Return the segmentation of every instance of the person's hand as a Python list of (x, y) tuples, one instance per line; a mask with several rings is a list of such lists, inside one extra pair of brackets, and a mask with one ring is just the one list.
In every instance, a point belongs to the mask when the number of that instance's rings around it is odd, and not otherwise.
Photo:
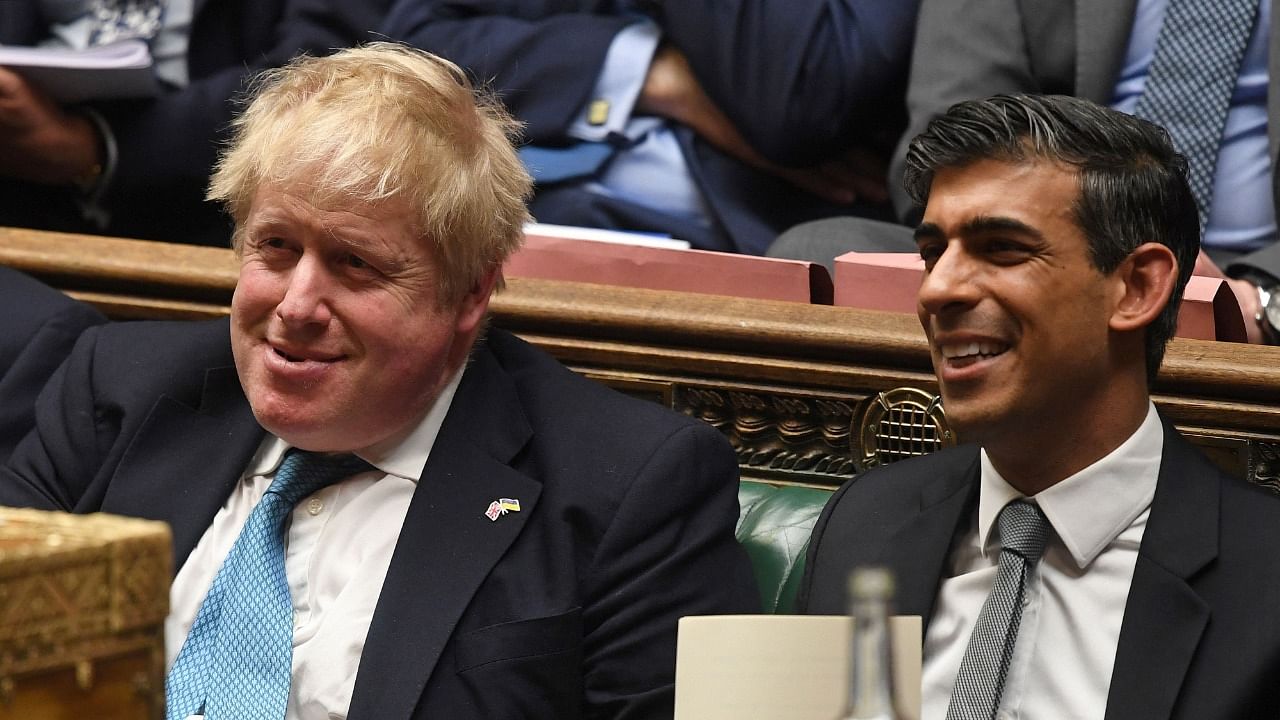
[(706, 94), (683, 53), (674, 47), (663, 45), (655, 53), (636, 105), (636, 111), (665, 117), (687, 126), (713, 146), (762, 171), (780, 178), (803, 190), (837, 204), (850, 204), (861, 197), (873, 202), (882, 202), (888, 199), (884, 164), (867, 151), (856, 148), (835, 159), (814, 167), (800, 168), (782, 166), (765, 158), (750, 145), (732, 122)]
[(1254, 344), (1264, 344), (1266, 340), (1256, 319), (1261, 311), (1260, 301), (1257, 288), (1247, 280), (1228, 278), (1202, 249), (1193, 270), (1193, 274), (1208, 277), (1221, 278), (1225, 280), (1235, 296), (1242, 312), (1248, 342)]
[(83, 116), (66, 112), (41, 91), (7, 68), (0, 67), (0, 175), (40, 184), (70, 184), (90, 174), (92, 169), (101, 163), (97, 132), (91, 121)]

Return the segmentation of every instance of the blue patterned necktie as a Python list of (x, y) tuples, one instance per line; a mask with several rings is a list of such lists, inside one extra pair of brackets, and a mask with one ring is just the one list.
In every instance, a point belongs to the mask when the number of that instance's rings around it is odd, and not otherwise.
[(997, 520), (1002, 545), (994, 584), (980, 612), (958, 671), (946, 716), (947, 720), (992, 720), (998, 711), (1020, 624), (1027, 579), (1042, 555), (1048, 538), (1049, 523), (1038, 507), (1022, 500), (1015, 500), (1004, 507)]
[(164, 5), (163, 0), (89, 0), (89, 12), (92, 23), (89, 45), (96, 46), (132, 39), (150, 40), (161, 30)]
[(1170, 132), (1175, 147), (1186, 156), (1189, 164), (1189, 182), (1198, 206), (1202, 228), (1206, 225), (1211, 204), (1215, 168), (1231, 99), (1241, 64), (1257, 14), (1259, 0), (1169, 0), (1142, 95), (1133, 114), (1163, 126)]
[(544, 186), (567, 181), (595, 176), (600, 172), (608, 160), (617, 152), (617, 148), (607, 142), (582, 141), (566, 147), (552, 147), (529, 145), (519, 148), (519, 155), (527, 170), (539, 186)]
[(333, 455), (291, 450), (260, 502), (256, 505), (214, 579), (168, 677), (166, 686), (167, 720), (179, 720), (202, 712), (207, 720), (281, 720), (285, 714), (291, 679), (293, 632), (293, 606), (285, 572), (283, 524), (299, 500), (343, 478), (373, 468), (353, 455)]

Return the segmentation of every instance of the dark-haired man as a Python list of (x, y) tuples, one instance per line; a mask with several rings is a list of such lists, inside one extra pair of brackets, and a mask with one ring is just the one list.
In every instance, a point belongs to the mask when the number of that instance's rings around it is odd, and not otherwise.
[(908, 162), (907, 185), (926, 211), (915, 235), (927, 269), (917, 299), (949, 420), (969, 445), (863, 475), (836, 493), (815, 530), (802, 596), (809, 612), (840, 612), (847, 571), (858, 564), (886, 563), (899, 577), (899, 611), (925, 617), (923, 708), (925, 718), (1216, 718), (1273, 717), (1280, 705), (1280, 627), (1267, 620), (1280, 598), (1280, 559), (1256, 550), (1280, 541), (1280, 500), (1217, 470), (1156, 413), (1147, 390), (1173, 331), (1181, 293), (1198, 251), (1199, 224), (1183, 160), (1157, 125), (1082, 100), (1056, 96), (1000, 96), (956, 105), (913, 141)]

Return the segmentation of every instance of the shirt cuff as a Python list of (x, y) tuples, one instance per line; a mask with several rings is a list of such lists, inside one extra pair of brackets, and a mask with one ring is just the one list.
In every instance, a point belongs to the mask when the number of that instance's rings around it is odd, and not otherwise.
[(621, 134), (630, 118), (634, 106), (642, 89), (654, 53), (661, 37), (661, 30), (657, 24), (649, 20), (640, 20), (623, 28), (614, 38), (607, 52), (602, 70), (590, 97), (568, 132), (570, 137), (588, 141), (603, 141), (613, 134)]
[(103, 204), (103, 200), (110, 185), (118, 164), (118, 148), (116, 140), (107, 121), (94, 109), (82, 107), (77, 110), (84, 114), (94, 125), (102, 142), (103, 154), (102, 170), (91, 188), (85, 188), (79, 202), (79, 207), (83, 217), (99, 229), (105, 229), (110, 220), (110, 213)]

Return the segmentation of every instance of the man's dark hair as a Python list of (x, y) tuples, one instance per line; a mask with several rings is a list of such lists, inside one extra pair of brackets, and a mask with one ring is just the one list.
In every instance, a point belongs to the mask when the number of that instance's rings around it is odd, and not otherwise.
[(1146, 329), (1146, 358), (1148, 381), (1153, 381), (1176, 325), (1178, 308), (1199, 251), (1200, 226), (1196, 203), (1187, 182), (1187, 160), (1175, 150), (1166, 130), (1152, 123), (1078, 98), (1041, 95), (1003, 95), (955, 104), (911, 141), (906, 160), (905, 186), (915, 203), (925, 206), (935, 173), (942, 168), (958, 168), (983, 159), (1017, 163), (1048, 159), (1077, 169), (1080, 191), (1073, 208), (1076, 222), (1087, 239), (1092, 263), (1102, 273), (1111, 273), (1135, 248), (1148, 241), (1168, 245), (1178, 261), (1179, 281), (1163, 313)]

